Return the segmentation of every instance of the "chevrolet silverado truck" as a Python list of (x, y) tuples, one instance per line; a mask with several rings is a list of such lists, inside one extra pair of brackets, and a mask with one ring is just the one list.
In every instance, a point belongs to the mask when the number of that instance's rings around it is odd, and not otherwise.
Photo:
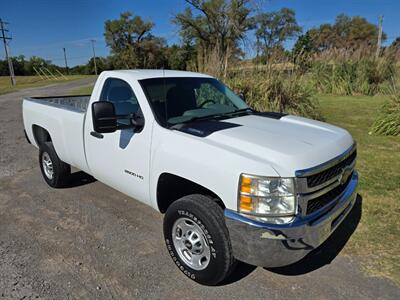
[(346, 130), (322, 122), (276, 112), (259, 112), (252, 109), (243, 100), (217, 79), (204, 74), (167, 70), (121, 70), (103, 72), (98, 78), (91, 96), (39, 97), (26, 98), (23, 102), (23, 119), (27, 141), (39, 149), (39, 165), (44, 179), (50, 187), (57, 188), (67, 185), (72, 166), (84, 171), (100, 181), (164, 214), (163, 232), (167, 249), (177, 267), (188, 277), (202, 284), (215, 285), (228, 276), (238, 260), (261, 267), (279, 267), (294, 263), (322, 244), (347, 216), (355, 203), (358, 175), (355, 169), (356, 157), (356, 143)]

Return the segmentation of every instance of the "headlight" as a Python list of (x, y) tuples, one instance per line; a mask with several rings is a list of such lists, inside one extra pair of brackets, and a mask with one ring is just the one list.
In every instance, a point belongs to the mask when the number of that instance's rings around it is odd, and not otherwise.
[(242, 174), (240, 178), (239, 186), (238, 203), (239, 212), (260, 216), (269, 217), (273, 217), (292, 216), (297, 212), (297, 208), (294, 183), (293, 178), (268, 177), (264, 177)]

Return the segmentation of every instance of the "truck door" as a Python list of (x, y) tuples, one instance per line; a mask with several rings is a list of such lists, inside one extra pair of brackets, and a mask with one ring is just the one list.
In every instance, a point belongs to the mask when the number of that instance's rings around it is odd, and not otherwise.
[[(91, 120), (92, 116), (89, 107), (85, 128), (86, 157), (91, 174), (97, 179), (114, 188), (140, 201), (145, 202), (149, 201), (149, 174), (151, 130), (152, 124), (145, 122), (144, 128), (139, 132), (135, 132), (133, 128), (128, 129), (118, 130), (113, 133), (109, 133), (93, 135), (93, 125)], [(129, 83), (121, 79), (113, 78), (109, 78), (105, 80), (100, 96), (100, 101), (109, 101), (114, 104), (117, 115), (124, 115), (137, 112), (141, 109), (139, 103), (135, 94)]]

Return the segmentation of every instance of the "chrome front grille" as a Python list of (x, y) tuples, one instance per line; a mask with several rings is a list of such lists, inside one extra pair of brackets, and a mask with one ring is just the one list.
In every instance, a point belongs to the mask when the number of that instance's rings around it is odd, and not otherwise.
[(341, 174), (342, 169), (347, 166), (351, 165), (351, 164), (355, 159), (357, 155), (357, 151), (355, 150), (354, 152), (345, 159), (337, 164), (331, 167), (326, 170), (316, 174), (308, 176), (307, 179), (307, 183), (308, 187), (316, 187), (324, 183)]
[(332, 203), (342, 194), (349, 183), (355, 166), (357, 153), (356, 146), (354, 145), (341, 155), (326, 163), (309, 169), (296, 171), (296, 181), (298, 196), (299, 209), (303, 215), (309, 215), (323, 208)]
[(349, 176), (345, 183), (339, 185), (318, 197), (311, 199), (307, 201), (306, 212), (307, 215), (311, 214), (315, 212), (324, 207), (336, 199), (345, 189), (349, 183), (351, 179), (351, 176)]

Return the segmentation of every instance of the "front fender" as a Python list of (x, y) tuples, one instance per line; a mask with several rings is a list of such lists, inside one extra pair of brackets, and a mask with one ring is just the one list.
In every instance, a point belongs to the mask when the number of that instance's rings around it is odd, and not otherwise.
[(210, 142), (206, 137), (199, 137), (173, 130), (166, 129), (159, 126), (155, 126), (153, 134), (152, 156), (150, 185), (151, 189), (150, 194), (153, 207), (157, 207), (157, 183), (159, 178), (162, 173), (170, 173), (184, 178), (194, 182), (214, 192), (223, 202), (226, 208), (233, 210), (237, 210), (237, 195), (239, 179), (241, 173), (245, 173), (268, 176), (278, 176), (275, 170), (264, 162), (258, 161), (251, 157), (247, 157), (220, 147), (214, 143)]

